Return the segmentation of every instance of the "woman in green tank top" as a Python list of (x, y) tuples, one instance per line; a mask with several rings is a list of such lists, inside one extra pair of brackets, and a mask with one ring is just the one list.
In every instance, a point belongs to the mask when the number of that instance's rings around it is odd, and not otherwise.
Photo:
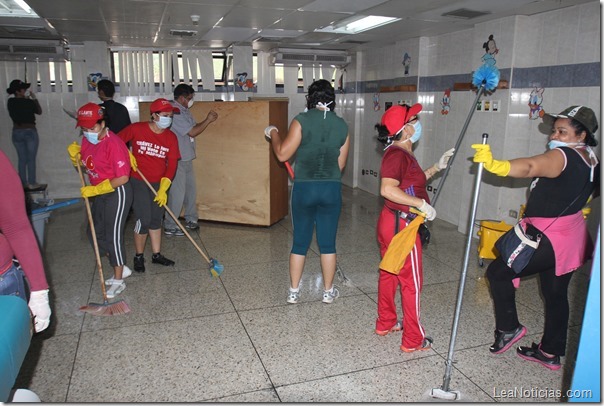
[(317, 241), (320, 251), (321, 264), (324, 287), (323, 294), (323, 303), (332, 303), (339, 294), (338, 289), (332, 285), (336, 269), (336, 234), (342, 202), (341, 193), (341, 174), (347, 159), (350, 142), (347, 123), (334, 112), (335, 105), (335, 92), (330, 82), (326, 80), (318, 80), (309, 87), (307, 98), (307, 111), (299, 114), (292, 120), (287, 135), (282, 139), (277, 129), (273, 126), (266, 127), (265, 134), (270, 139), (274, 153), (282, 163), (296, 155), (296, 171), (291, 200), (294, 235), (292, 248), (289, 261), (290, 285), (287, 299), (287, 303), (298, 303), (300, 295), (300, 285), (307, 252), (311, 242), (315, 224)]

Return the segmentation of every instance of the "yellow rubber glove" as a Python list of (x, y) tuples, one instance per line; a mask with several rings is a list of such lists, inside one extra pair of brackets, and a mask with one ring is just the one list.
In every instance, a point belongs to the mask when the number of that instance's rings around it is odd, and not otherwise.
[(81, 193), (82, 197), (86, 197), (87, 198), (92, 197), (103, 194), (109, 193), (114, 191), (114, 188), (111, 186), (109, 178), (94, 186), (85, 186), (81, 188)]
[(510, 161), (504, 160), (501, 161), (493, 159), (489, 144), (472, 144), (471, 147), (476, 150), (476, 152), (473, 158), (473, 162), (483, 163), (486, 170), (499, 176), (505, 177), (509, 174), (511, 167)]
[(79, 156), (81, 150), (81, 146), (74, 141), (74, 142), (67, 147), (67, 150), (71, 161), (74, 166), (74, 167), (78, 165), (78, 154)]
[(585, 221), (591, 212), (590, 201), (591, 203), (592, 197), (593, 196), (590, 196), (587, 201), (585, 206), (583, 207), (581, 211), (582, 211), (583, 219), (584, 217)]
[(131, 169), (135, 172), (137, 172), (137, 163), (136, 159), (130, 150), (129, 152), (130, 161), (131, 165)]
[(171, 180), (167, 178), (163, 177), (162, 177), (160, 181), (160, 186), (154, 201), (158, 203), (159, 207), (163, 207), (166, 204), (167, 200), (167, 191), (171, 184)]

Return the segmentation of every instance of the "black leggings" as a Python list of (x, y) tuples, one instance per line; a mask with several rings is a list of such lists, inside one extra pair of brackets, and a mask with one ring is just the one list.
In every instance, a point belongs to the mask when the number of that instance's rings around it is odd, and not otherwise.
[(551, 243), (544, 234), (538, 248), (525, 269), (520, 274), (515, 274), (513, 270), (506, 265), (500, 257), (496, 258), (488, 267), (487, 274), (494, 303), (496, 322), (496, 329), (504, 331), (513, 330), (519, 326), (515, 298), (515, 289), (512, 282), (513, 278), (539, 274), (540, 279), (541, 291), (545, 301), (545, 325), (540, 347), (547, 353), (561, 356), (565, 355), (569, 314), (569, 308), (567, 292), (569, 283), (572, 276), (572, 272), (559, 276), (555, 275), (555, 257)]

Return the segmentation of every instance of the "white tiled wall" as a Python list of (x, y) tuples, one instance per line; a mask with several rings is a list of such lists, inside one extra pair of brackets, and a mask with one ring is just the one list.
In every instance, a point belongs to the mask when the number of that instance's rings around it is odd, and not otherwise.
[[(412, 57), (408, 76), (418, 78), (466, 73), (469, 82), (473, 70), (480, 66), (484, 43), (492, 34), (500, 51), (496, 57), (498, 67), (503, 69), (592, 62), (600, 62), (601, 35), (599, 2), (593, 2), (533, 16), (511, 16), (487, 23), (478, 24), (472, 29), (439, 36), (415, 38), (358, 53), (347, 67), (346, 82), (356, 83), (405, 77), (402, 59), (405, 52)], [(424, 107), (422, 117), (424, 136), (415, 149), (418, 160), (426, 167), (434, 163), (443, 151), (453, 146), (458, 139), (475, 97), (472, 91), (455, 91), (451, 93), (451, 113), (445, 116), (440, 114), (442, 91), (413, 93), (398, 92), (381, 94), (381, 111), (373, 111), (373, 92), (338, 94), (336, 112), (347, 120), (352, 141), (350, 154), (343, 180), (345, 184), (379, 194), (379, 178), (370, 174), (379, 170), (383, 147), (376, 141), (374, 125), (380, 121), (385, 101), (421, 100)], [(527, 99), (531, 89), (498, 89), (491, 98), (501, 100), (500, 113), (475, 112), (437, 203), (438, 217), (458, 225), (461, 231), (465, 231), (475, 176), (470, 144), (481, 141), (481, 134), (487, 132), (496, 157), (507, 158), (542, 153), (544, 149), (546, 135), (540, 131), (540, 120), (528, 120)], [(66, 158), (65, 147), (78, 136), (73, 121), (63, 112), (62, 107), (74, 111), (85, 102), (98, 100), (95, 93), (38, 94), (45, 113), (37, 120), (41, 141), (38, 159), (40, 170), (39, 182), (52, 183), (51, 196), (56, 197), (77, 196), (78, 180)], [(510, 209), (518, 210), (525, 198), (527, 181), (503, 179), (485, 173), (483, 179), (478, 217), (514, 221), (506, 216)], [(546, 111), (558, 112), (571, 104), (586, 104), (600, 115), (600, 88), (546, 88), (543, 105)], [(0, 147), (16, 164), (16, 154), (11, 142), (11, 122), (4, 104), (0, 109)], [(251, 94), (243, 92), (198, 92), (194, 100), (246, 100)], [(253, 96), (285, 96), (290, 98), (289, 121), (305, 107), (304, 93), (272, 94)], [(5, 87), (22, 72), (17, 65), (5, 63), (0, 74), (0, 85)], [(132, 121), (138, 121), (138, 97), (119, 97), (115, 98), (129, 107)], [(171, 98), (171, 94), (141, 97), (148, 101), (160, 96)], [(89, 70), (102, 65), (102, 61), (96, 60)], [(438, 176), (430, 185), (437, 188), (440, 181)], [(370, 172), (362, 176), (363, 169)]]
[[(520, 68), (594, 62), (600, 62), (600, 3), (593, 2), (551, 12), (530, 16), (513, 16), (486, 23), (477, 24), (473, 29), (440, 36), (418, 38), (361, 53), (363, 58), (361, 81), (379, 80), (402, 77), (400, 61), (392, 58), (408, 48), (421, 57), (412, 59), (410, 74), (425, 77), (467, 73), (470, 82), (472, 71), (482, 64), (483, 44), (492, 34), (500, 51), (495, 57), (499, 69)], [(541, 120), (529, 120), (528, 96), (532, 89), (497, 89), (494, 94), (481, 98), (501, 101), (499, 113), (474, 112), (436, 206), (438, 217), (458, 225), (458, 229), (463, 232), (467, 230), (471, 199), (474, 189), (476, 165), (471, 162), (473, 151), (469, 145), (481, 142), (481, 133), (489, 133), (488, 141), (496, 158), (508, 159), (544, 153), (549, 129)], [(425, 108), (421, 116), (424, 134), (414, 151), (421, 165), (427, 167), (435, 162), (443, 151), (455, 145), (475, 99), (475, 93), (470, 91), (452, 91), (451, 96), (451, 111), (447, 116), (440, 115), (440, 102), (443, 92), (421, 92), (416, 95), (400, 93), (384, 93), (380, 94), (382, 110), (373, 112), (373, 93), (360, 94), (358, 100), (365, 107), (357, 110), (359, 115), (358, 158), (357, 173), (364, 169), (379, 170), (382, 152), (375, 138), (374, 124), (380, 121), (384, 102), (404, 99), (421, 100)], [(515, 220), (509, 217), (509, 210), (519, 210), (526, 198), (528, 179), (501, 178), (486, 172), (482, 178), (477, 218), (503, 220), (511, 224)], [(591, 107), (599, 117), (601, 103), (600, 88), (549, 88), (545, 90), (543, 105), (546, 112), (558, 112), (573, 104), (583, 104)], [(365, 175), (359, 177), (357, 186), (372, 193), (379, 194), (379, 178)], [(440, 181), (439, 176), (430, 183), (437, 188)], [(511, 82), (513, 78), (501, 77)]]

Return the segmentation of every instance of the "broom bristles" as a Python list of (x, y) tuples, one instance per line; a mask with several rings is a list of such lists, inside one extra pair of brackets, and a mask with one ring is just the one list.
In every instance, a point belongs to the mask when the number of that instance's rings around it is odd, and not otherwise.
[(220, 264), (218, 260), (212, 258), (211, 260), (210, 258), (210, 272), (213, 277), (217, 277), (221, 275), (224, 270), (224, 265)]
[(130, 308), (124, 300), (120, 300), (113, 303), (106, 302), (103, 304), (93, 303), (80, 307), (80, 311), (93, 315), (100, 316), (106, 316), (119, 315), (126, 314), (130, 312)]

